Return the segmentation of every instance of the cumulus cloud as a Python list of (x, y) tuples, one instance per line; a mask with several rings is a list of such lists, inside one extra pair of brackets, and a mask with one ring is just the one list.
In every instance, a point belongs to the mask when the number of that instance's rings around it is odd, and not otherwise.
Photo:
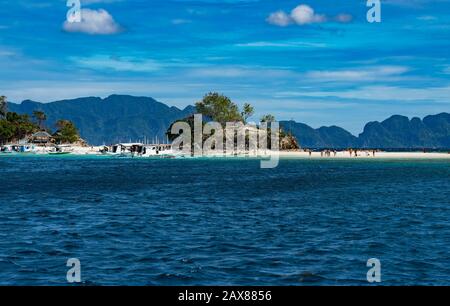
[(72, 22), (65, 21), (63, 28), (66, 32), (74, 32), (85, 33), (93, 35), (106, 35), (115, 34), (121, 32), (122, 28), (113, 18), (106, 10), (102, 9), (95, 10), (87, 9), (81, 9), (81, 22)]
[(315, 23), (320, 23), (326, 21), (326, 17), (323, 15), (319, 15), (315, 13), (315, 12), (310, 6), (306, 5), (300, 5), (298, 6), (292, 10), (291, 15), (292, 20), (296, 23), (300, 25)]
[(271, 13), (267, 19), (267, 22), (271, 24), (284, 27), (289, 25), (290, 23), (291, 25), (291, 19), (289, 15), (288, 15), (283, 11), (276, 11), (278, 12)]
[[(329, 18), (322, 14), (317, 14), (312, 7), (302, 4), (293, 9), (289, 14), (281, 10), (270, 14), (266, 21), (271, 24), (284, 27), (292, 24), (303, 25), (318, 23), (322, 23), (327, 22)], [(344, 23), (350, 22), (352, 20), (352, 16), (348, 14), (339, 14), (339, 15), (331, 19), (337, 22)]]

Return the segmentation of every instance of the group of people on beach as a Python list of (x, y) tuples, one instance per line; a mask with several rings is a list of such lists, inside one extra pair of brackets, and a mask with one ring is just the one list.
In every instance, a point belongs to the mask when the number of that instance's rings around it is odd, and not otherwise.
[[(352, 157), (360, 157), (364, 156), (367, 157), (371, 156), (375, 157), (376, 155), (377, 150), (362, 150), (352, 149), (348, 149), (343, 152), (348, 152), (351, 158)], [(327, 150), (321, 150), (320, 152), (320, 156), (323, 157), (332, 157), (330, 156), (336, 157), (339, 151), (335, 150), (325, 149)], [(306, 149), (305, 152), (307, 152), (311, 158), (313, 151), (310, 149)]]
[[(370, 156), (372, 152), (372, 156), (375, 157), (376, 155), (377, 150), (363, 150), (365, 151), (361, 151), (365, 153), (365, 156)], [(350, 149), (348, 150), (351, 157), (352, 156), (358, 157), (358, 153), (359, 151), (356, 149)], [(364, 156), (361, 154), (363, 154), (362, 152), (359, 156)]]
[(334, 158), (337, 154), (337, 151), (335, 150), (325, 150), (321, 151), (321, 157), (331, 157), (331, 154), (333, 154)]

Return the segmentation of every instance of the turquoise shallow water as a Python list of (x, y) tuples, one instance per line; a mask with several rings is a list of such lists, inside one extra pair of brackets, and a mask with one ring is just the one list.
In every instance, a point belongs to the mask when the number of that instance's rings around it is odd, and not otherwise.
[(74, 257), (81, 260), (82, 278), (84, 284), (121, 285), (325, 285), (366, 284), (367, 260), (374, 257), (382, 262), (382, 285), (419, 284), (450, 285), (450, 163), (444, 160), (422, 161), (394, 160), (282, 160), (277, 169), (260, 169), (257, 160), (137, 159), (121, 159), (90, 157), (10, 157), (0, 157), (0, 284), (35, 285), (66, 285), (67, 259)]

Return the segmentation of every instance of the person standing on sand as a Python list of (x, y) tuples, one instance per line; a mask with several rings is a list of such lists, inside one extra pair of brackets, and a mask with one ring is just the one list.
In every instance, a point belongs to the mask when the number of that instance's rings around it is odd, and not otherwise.
[(310, 158), (312, 154), (312, 151), (310, 150), (308, 150), (309, 154)]

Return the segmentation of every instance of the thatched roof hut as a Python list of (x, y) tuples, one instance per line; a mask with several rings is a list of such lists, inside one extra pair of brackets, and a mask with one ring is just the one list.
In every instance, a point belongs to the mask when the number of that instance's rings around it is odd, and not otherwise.
[(53, 142), (54, 138), (48, 133), (44, 131), (41, 131), (34, 134), (30, 137), (30, 142), (34, 144), (44, 144)]

